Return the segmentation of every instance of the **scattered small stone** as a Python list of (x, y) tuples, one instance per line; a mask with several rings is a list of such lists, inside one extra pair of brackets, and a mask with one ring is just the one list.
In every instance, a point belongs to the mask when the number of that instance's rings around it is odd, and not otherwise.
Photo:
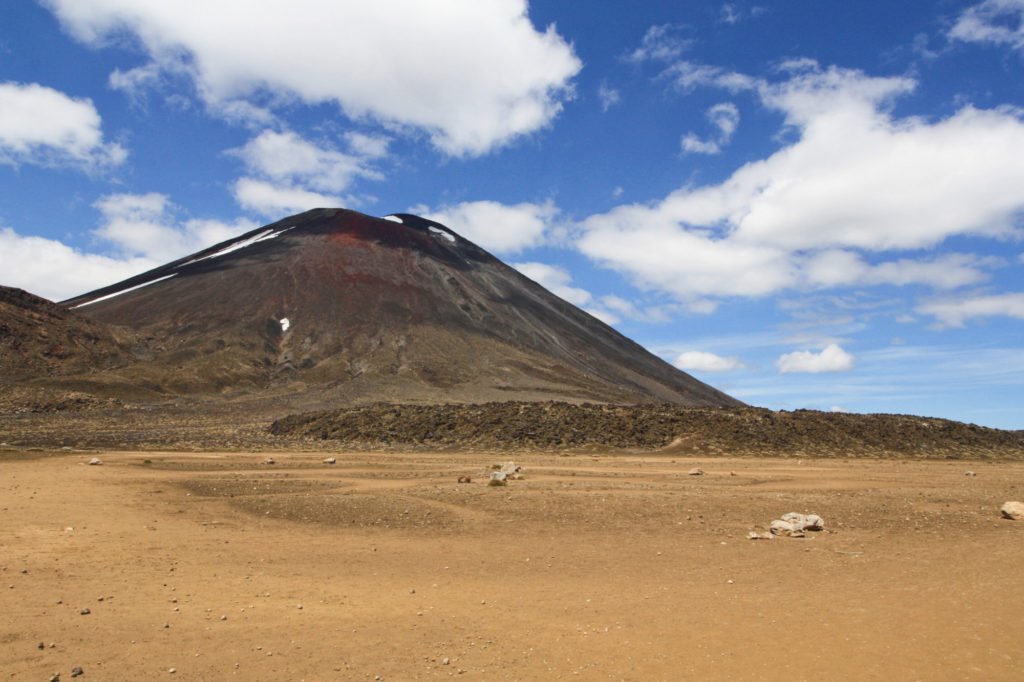
[(693, 467), (688, 473), (688, 475), (693, 476), (700, 476), (704, 475), (704, 471), (699, 467)]
[(1007, 501), (1001, 508), (1002, 517), (1007, 519), (1016, 520), (1024, 520), (1024, 503), (1017, 501)]
[(89, 615), (91, 612), (89, 608), (85, 608), (80, 611), (80, 615)]
[(87, 463), (90, 465), (94, 466), (98, 465), (102, 465), (104, 463), (98, 458), (94, 457)]
[(41, 641), (40, 641), (37, 646), (37, 648), (41, 650), (45, 649), (45, 643)]
[(446, 658), (443, 658), (442, 663), (444, 665), (448, 665), (450, 664), (450, 660), (448, 657), (444, 657)]
[(472, 481), (471, 477), (467, 475), (465, 476), (461, 476), (459, 477), (457, 482), (461, 484), (464, 483), (471, 483)]
[(77, 666), (71, 669), (71, 677), (76, 677), (80, 676), (84, 674), (83, 667)]
[(171, 668), (169, 668), (168, 673), (170, 674), (174, 674), (178, 671), (175, 670), (177, 669), (173, 667)]
[(60, 682), (60, 673), (56, 673), (49, 678), (49, 682)]
[(227, 616), (226, 615), (222, 615), (220, 618), (221, 621), (225, 621), (227, 620)]
[(973, 471), (966, 471), (965, 474), (965, 476), (972, 477), (978, 475)]
[(322, 460), (324, 464), (335, 464), (337, 460), (336, 459), (335, 457), (329, 457)]
[(750, 531), (747, 536), (747, 539), (754, 540), (772, 540), (775, 536), (771, 533), (759, 533), (755, 531)]
[(275, 464), (275, 460), (272, 458), (269, 457), (265, 459), (265, 464), (271, 465)]

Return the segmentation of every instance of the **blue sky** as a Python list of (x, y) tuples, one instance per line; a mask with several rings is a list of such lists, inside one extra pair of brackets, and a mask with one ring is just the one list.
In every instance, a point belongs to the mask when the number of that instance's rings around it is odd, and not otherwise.
[(924, 414), (1007, 428), (1024, 427), (1024, 0), (941, 1), (607, 2), (493, 0), (266, 0), (255, 4), (223, 0), (14, 0), (0, 4), (0, 283), (59, 300), (105, 285), (309, 207), (342, 206), (374, 215), (409, 211), (437, 219), (688, 372), (750, 403), (767, 407)]

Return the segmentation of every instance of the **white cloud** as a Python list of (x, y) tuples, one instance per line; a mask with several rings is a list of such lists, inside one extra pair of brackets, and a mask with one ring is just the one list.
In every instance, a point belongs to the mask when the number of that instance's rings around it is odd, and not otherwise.
[(900, 286), (915, 284), (924, 284), (936, 289), (952, 289), (980, 282), (989, 276), (980, 268), (984, 261), (967, 254), (949, 254), (930, 260), (902, 259), (870, 265), (863, 260), (859, 254), (846, 250), (828, 250), (819, 252), (804, 262), (803, 269), (807, 283), (812, 286), (826, 288), (857, 285), (877, 285), (888, 284)]
[(572, 278), (569, 272), (560, 267), (537, 262), (513, 263), (513, 267), (527, 277), (564, 300), (576, 306), (585, 306), (593, 302), (593, 296), (586, 290), (570, 286)]
[(102, 216), (99, 228), (94, 231), (95, 235), (110, 243), (127, 259), (140, 257), (158, 263), (167, 262), (236, 236), (258, 226), (242, 218), (232, 223), (205, 219), (177, 219), (177, 209), (164, 194), (152, 193), (146, 195), (116, 194), (105, 196), (94, 204)]
[(266, 216), (279, 218), (315, 208), (340, 207), (350, 206), (359, 203), (353, 198), (343, 198), (339, 196), (324, 194), (289, 186), (281, 186), (262, 180), (247, 177), (237, 180), (233, 188), (233, 196), (240, 206)]
[(619, 103), (621, 98), (619, 91), (610, 87), (606, 83), (602, 83), (599, 87), (598, 92), (598, 96), (601, 103), (602, 112), (607, 112), (611, 107)]
[(678, 369), (689, 371), (716, 372), (725, 372), (732, 371), (742, 368), (743, 364), (738, 357), (723, 357), (710, 352), (696, 351), (686, 351), (677, 356), (673, 363)]
[(317, 207), (356, 205), (362, 203), (354, 197), (343, 198), (336, 193), (344, 191), (358, 178), (381, 180), (383, 176), (371, 162), (387, 155), (389, 138), (350, 132), (345, 135), (350, 154), (315, 144), (290, 131), (280, 132), (266, 130), (243, 146), (227, 152), (243, 160), (253, 177), (243, 177), (234, 184), (234, 196), (241, 206), (267, 216), (276, 217)]
[(963, 327), (969, 318), (1003, 316), (1024, 319), (1024, 293), (1004, 293), (1002, 294), (970, 296), (962, 298), (927, 302), (917, 306), (915, 310), (920, 314), (935, 316), (942, 326), (955, 327)]
[(688, 134), (682, 138), (681, 146), (684, 152), (710, 154), (717, 154), (721, 152), (722, 147), (729, 142), (738, 125), (740, 116), (737, 107), (731, 103), (720, 103), (711, 107), (707, 113), (707, 117), (718, 130), (717, 136), (711, 139), (703, 140), (693, 133)]
[(335, 103), (349, 118), (369, 117), (381, 123), (409, 126), (426, 132), (436, 147), (455, 156), (482, 154), (547, 125), (561, 111), (563, 101), (572, 95), (571, 80), (583, 66), (571, 47), (551, 26), (540, 32), (530, 23), (526, 0), (437, 0), (426, 4), (417, 0), (265, 0), (253, 6), (210, 0), (168, 3), (162, 0), (44, 0), (68, 31), (82, 42), (99, 47), (130, 34), (152, 60), (137, 73), (116, 78), (121, 87), (145, 86), (156, 71), (188, 76), (212, 111), (236, 101), (275, 106), (296, 100), (308, 104)]
[(58, 241), (36, 236), (22, 236), (10, 228), (0, 228), (0, 284), (17, 287), (51, 300), (64, 300), (143, 272), (159, 265), (158, 261), (144, 257), (131, 257), (117, 258), (81, 252)]
[(87, 170), (121, 164), (127, 156), (127, 152), (117, 144), (104, 142), (99, 114), (90, 100), (72, 98), (61, 92), (40, 84), (0, 83), (0, 163), (15, 165), (26, 163), (45, 166), (77, 166)]
[(913, 89), (915, 82), (905, 78), (873, 78), (856, 71), (821, 68), (803, 59), (783, 66), (792, 76), (779, 83), (759, 82), (756, 91), (764, 105), (781, 111), (798, 138), (766, 159), (745, 164), (722, 184), (681, 188), (654, 204), (622, 206), (583, 221), (578, 245), (582, 253), (629, 276), (639, 286), (671, 293), (686, 303), (724, 296), (763, 296), (791, 287), (825, 288), (855, 284), (925, 284), (942, 289), (984, 280), (985, 261), (966, 255), (904, 257), (870, 266), (864, 252), (928, 250), (951, 237), (969, 235), (1000, 238), (1020, 235), (1014, 221), (1024, 209), (1024, 187), (1016, 180), (1024, 175), (1024, 123), (1020, 112), (1004, 108), (981, 110), (968, 106), (944, 120), (895, 119), (887, 108), (893, 99)]
[(461, 203), (433, 209), (425, 206), (414, 206), (408, 211), (443, 224), (465, 238), (490, 251), (501, 253), (513, 253), (545, 243), (554, 227), (559, 211), (550, 201), (543, 204), (525, 203), (507, 205), (492, 201), (478, 201)]
[(9, 228), (0, 228), (0, 284), (17, 287), (52, 300), (64, 300), (122, 280), (254, 229), (257, 224), (241, 219), (228, 223), (217, 220), (178, 217), (180, 210), (164, 194), (152, 193), (144, 195), (116, 194), (104, 196), (95, 205), (101, 215), (99, 226), (92, 234), (113, 247), (114, 255), (82, 252), (59, 241), (36, 236), (24, 236)]
[(763, 296), (797, 284), (797, 272), (783, 249), (752, 244), (741, 244), (731, 240), (718, 238), (708, 231), (683, 229), (660, 209), (643, 206), (623, 206), (607, 214), (587, 218), (576, 244), (583, 253), (603, 264), (624, 273), (640, 288), (667, 292), (688, 303), (710, 296)]
[(986, 0), (969, 8), (962, 13), (948, 34), (950, 38), (970, 42), (992, 43), (998, 45), (1007, 45), (1018, 50), (1024, 49), (1024, 0)]
[(648, 61), (671, 61), (677, 58), (692, 45), (693, 40), (681, 37), (683, 26), (672, 24), (650, 26), (641, 41), (641, 46), (626, 56), (627, 61), (637, 63)]
[(854, 364), (854, 356), (846, 352), (838, 344), (830, 344), (818, 353), (810, 351), (800, 351), (784, 354), (777, 359), (776, 364), (780, 374), (793, 373), (815, 373), (848, 371), (852, 369)]
[(313, 190), (337, 192), (346, 189), (356, 177), (365, 177), (378, 180), (384, 177), (368, 165), (368, 160), (386, 155), (387, 139), (352, 133), (348, 139), (360, 154), (348, 154), (313, 144), (292, 131), (278, 132), (267, 130), (251, 140), (245, 146), (228, 152), (243, 160), (250, 171), (269, 180), (304, 186)]

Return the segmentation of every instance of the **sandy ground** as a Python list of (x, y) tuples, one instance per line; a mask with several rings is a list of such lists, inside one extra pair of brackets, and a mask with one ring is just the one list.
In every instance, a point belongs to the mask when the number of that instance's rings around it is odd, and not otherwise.
[[(855, 460), (709, 460), (620, 455), (516, 456), (526, 478), (502, 488), (486, 486), (486, 470), (504, 459), (499, 453), (338, 454), (336, 465), (322, 464), (323, 453), (247, 454), (0, 452), (0, 675), (8, 679), (69, 680), (76, 665), (85, 679), (406, 680), (606, 680), (750, 679), (1007, 680), (1024, 678), (1024, 523), (999, 519), (1003, 501), (1024, 498), (1024, 464)], [(814, 511), (825, 519), (827, 530), (801, 539), (746, 540), (746, 534), (788, 511)], [(706, 476), (686, 475), (696, 465)], [(103, 466), (85, 464), (97, 455)]]

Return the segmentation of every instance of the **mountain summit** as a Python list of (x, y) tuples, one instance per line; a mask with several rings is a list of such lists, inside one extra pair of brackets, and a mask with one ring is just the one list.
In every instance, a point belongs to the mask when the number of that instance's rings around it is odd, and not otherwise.
[(443, 225), (404, 213), (380, 219), (341, 209), (316, 209), (276, 222), (132, 278), (63, 302), (77, 314), (134, 332), (138, 339), (131, 366), (113, 370), (122, 381), (162, 393), (234, 394), (255, 391), (302, 396), (308, 405), (375, 401), (476, 402), (491, 400), (561, 400), (630, 403), (657, 401), (696, 406), (735, 406), (741, 403), (667, 364), (597, 319), (562, 300)]

